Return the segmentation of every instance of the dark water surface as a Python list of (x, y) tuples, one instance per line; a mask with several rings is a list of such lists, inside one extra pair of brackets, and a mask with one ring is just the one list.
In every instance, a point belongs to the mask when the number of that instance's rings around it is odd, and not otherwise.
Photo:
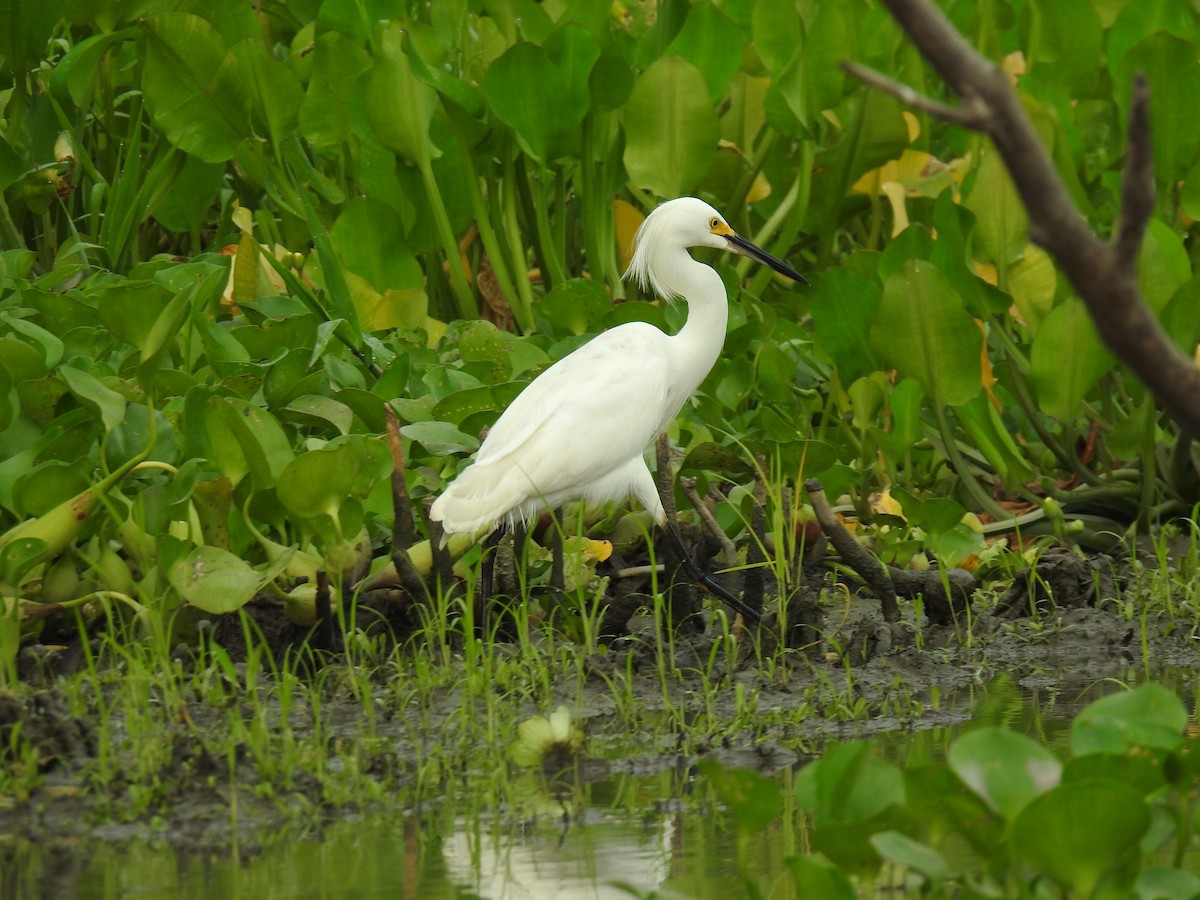
[[(337, 897), (466, 898), (598, 898), (643, 896), (657, 890), (664, 896), (729, 899), (748, 895), (736, 863), (739, 853), (736, 830), (688, 759), (644, 760), (598, 779), (564, 778), (554, 794), (540, 777), (516, 775), (506, 796), (521, 798), (508, 812), (481, 798), (459, 798), (430, 815), (356, 815), (322, 827), (319, 836), (278, 834), (256, 841), (254, 849), (189, 850), (168, 842), (130, 839), (33, 842), (0, 835), (0, 898), (333, 898)], [(1061, 754), (1065, 751), (1070, 717), (1086, 702), (1116, 687), (1113, 683), (1039, 689), (1036, 676), (1019, 684), (1003, 679), (982, 687), (969, 698), (972, 722), (1006, 726), (1031, 735)], [(771, 826), (751, 836), (741, 851), (754, 882), (767, 898), (795, 897), (784, 859), (805, 852), (804, 817), (791, 804), (793, 776), (806, 757), (800, 759), (771, 773), (784, 789), (785, 811)], [(943, 757), (951, 740), (967, 726), (965, 713), (960, 724), (887, 733), (872, 738), (880, 755), (904, 767)]]

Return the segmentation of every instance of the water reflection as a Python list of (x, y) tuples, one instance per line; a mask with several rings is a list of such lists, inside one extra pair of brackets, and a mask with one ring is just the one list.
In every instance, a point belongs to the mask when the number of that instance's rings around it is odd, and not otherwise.
[[(521, 900), (630, 897), (621, 884), (643, 896), (655, 891), (700, 899), (745, 895), (738, 858), (767, 898), (794, 896), (785, 858), (805, 852), (804, 820), (795, 809), (786, 807), (776, 822), (741, 844), (705, 786), (687, 767), (648, 771), (645, 764), (595, 780), (576, 773), (551, 784), (532, 776), (517, 776), (488, 798), (463, 796), (431, 813), (351, 816), (321, 830), (319, 838), (307, 833), (279, 834), (251, 855), (244, 848), (184, 849), (161, 840), (32, 842), (0, 836), (0, 900), (7, 897), (164, 898), (482, 898)], [(1069, 718), (1084, 704), (1118, 687), (1112, 683), (1048, 689), (998, 679), (976, 697), (974, 719), (963, 725), (889, 734), (873, 739), (877, 753), (905, 768), (944, 758), (947, 747), (962, 730), (984, 724), (1006, 726), (1035, 737), (1060, 755), (1066, 755)], [(793, 769), (775, 772), (790, 801)], [(495, 795), (501, 792), (509, 805), (497, 807)]]

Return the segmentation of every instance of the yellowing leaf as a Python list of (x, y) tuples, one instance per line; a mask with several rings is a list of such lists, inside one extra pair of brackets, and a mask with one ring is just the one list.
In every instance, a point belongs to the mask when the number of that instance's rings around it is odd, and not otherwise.
[(640, 211), (624, 200), (618, 199), (614, 201), (614, 218), (618, 260), (621, 271), (625, 271), (628, 267), (632, 254), (633, 238), (645, 217)]
[(1013, 298), (1015, 309), (1012, 314), (1029, 328), (1031, 334), (1036, 334), (1042, 321), (1052, 308), (1057, 286), (1057, 274), (1051, 259), (1047, 253), (1036, 245), (1028, 244), (1021, 257), (1008, 268), (1008, 290)]
[(348, 270), (345, 276), (361, 327), (366, 331), (378, 331), (396, 328), (417, 329), (424, 325), (428, 309), (428, 298), (425, 291), (417, 288), (400, 290), (389, 289), (381, 293), (376, 291), (367, 280)]

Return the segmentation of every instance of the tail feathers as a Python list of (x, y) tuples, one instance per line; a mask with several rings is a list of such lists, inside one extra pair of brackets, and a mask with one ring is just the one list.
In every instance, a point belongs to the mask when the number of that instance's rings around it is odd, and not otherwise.
[(527, 500), (526, 495), (513, 484), (511, 479), (495, 479), (485, 466), (481, 472), (479, 465), (473, 465), (464, 471), (435, 501), (430, 512), (431, 518), (440, 522), (446, 534), (491, 530), (502, 520), (522, 517), (521, 507)]

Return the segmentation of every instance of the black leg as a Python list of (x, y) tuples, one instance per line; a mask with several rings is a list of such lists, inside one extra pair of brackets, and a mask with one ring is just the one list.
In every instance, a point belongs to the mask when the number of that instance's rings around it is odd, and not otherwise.
[(483, 540), (482, 546), (480, 573), (475, 594), (475, 617), (477, 630), (484, 634), (488, 633), (488, 616), (491, 605), (495, 579), (495, 568), (497, 556), (497, 548), (507, 529), (505, 525), (501, 524)]
[(721, 600), (749, 621), (757, 624), (761, 622), (761, 614), (702, 570), (687, 552), (675, 526), (669, 522), (662, 529), (681, 563), (687, 577)]

